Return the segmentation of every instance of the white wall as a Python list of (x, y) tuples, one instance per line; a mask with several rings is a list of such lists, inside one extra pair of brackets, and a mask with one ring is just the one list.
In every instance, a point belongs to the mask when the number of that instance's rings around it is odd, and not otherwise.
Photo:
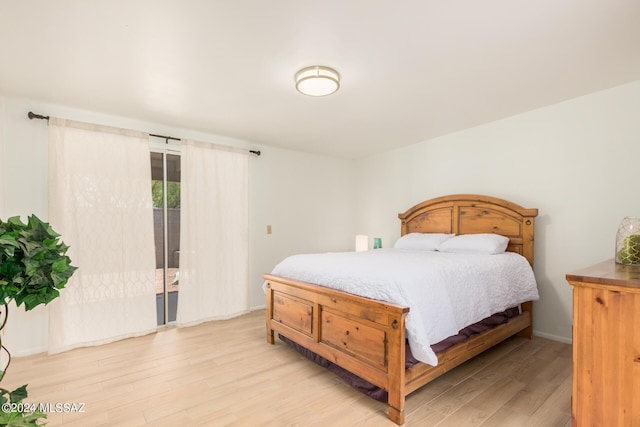
[[(251, 185), (249, 210), (250, 214), (250, 257), (251, 263), (250, 272), (252, 291), (251, 304), (264, 306), (264, 294), (262, 290), (262, 274), (270, 272), (276, 264), (289, 255), (300, 253), (355, 250), (355, 202), (353, 198), (355, 183), (354, 161), (339, 159), (267, 147), (259, 161), (253, 162), (250, 174)], [(273, 234), (267, 235), (266, 225), (271, 225)]]
[[(230, 138), (107, 115), (0, 94), (0, 198), (1, 218), (17, 215), (25, 217), (33, 213), (46, 220), (48, 216), (47, 201), (47, 123), (42, 120), (28, 120), (28, 111), (77, 120), (253, 149), (261, 149), (262, 157), (251, 156), (249, 169), (250, 305), (255, 308), (264, 306), (264, 295), (261, 288), (262, 274), (268, 272), (287, 255), (299, 252), (338, 250), (352, 250), (354, 235), (354, 162), (262, 146)], [(28, 313), (13, 305), (3, 340), (14, 356), (46, 351), (48, 330), (48, 307), (39, 307)], [(266, 235), (266, 225), (272, 225), (272, 235)]]
[(570, 287), (565, 280), (565, 274), (597, 262), (613, 257), (616, 231), (623, 216), (640, 216), (640, 198), (637, 192), (640, 149), (640, 80), (633, 83), (543, 108), (358, 161), (359, 224), (363, 225), (359, 232), (384, 236), (391, 245), (399, 235), (400, 224), (395, 215), (413, 205), (428, 198), (457, 193), (473, 193), (490, 195), (513, 201), (527, 208), (539, 208), (535, 236), (535, 270), (541, 297), (534, 307), (534, 330), (538, 335), (569, 341), (571, 337), (572, 296)]

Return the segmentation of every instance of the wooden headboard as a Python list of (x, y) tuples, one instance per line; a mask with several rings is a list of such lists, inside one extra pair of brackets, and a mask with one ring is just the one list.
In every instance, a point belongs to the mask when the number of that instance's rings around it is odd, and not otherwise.
[(534, 250), (534, 219), (538, 213), (538, 209), (526, 209), (514, 203), (493, 197), (480, 195), (461, 194), (440, 197), (428, 200), (414, 206), (398, 216), (401, 220), (401, 235), (414, 232), (431, 233), (452, 233), (457, 234), (494, 233), (509, 237), (510, 241), (507, 250), (521, 254), (528, 259), (529, 263), (533, 266)]

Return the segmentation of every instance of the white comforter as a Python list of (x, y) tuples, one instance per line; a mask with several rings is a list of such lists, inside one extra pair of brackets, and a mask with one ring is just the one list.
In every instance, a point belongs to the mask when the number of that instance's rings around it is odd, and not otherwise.
[(411, 307), (406, 319), (407, 336), (414, 358), (434, 366), (438, 365), (437, 358), (430, 346), (491, 315), (523, 302), (539, 298), (534, 274), (526, 259), (516, 253), (507, 253), (496, 255), (469, 255), (423, 251), (413, 251), (397, 249), (376, 249), (371, 251), (296, 255), (288, 257), (272, 270), (273, 275), (325, 286), (357, 295)]

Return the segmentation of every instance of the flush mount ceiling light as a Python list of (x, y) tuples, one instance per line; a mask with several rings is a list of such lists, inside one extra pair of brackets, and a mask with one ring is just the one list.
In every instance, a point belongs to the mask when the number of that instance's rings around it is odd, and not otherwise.
[(295, 74), (296, 88), (301, 93), (312, 96), (323, 96), (331, 94), (338, 90), (340, 86), (340, 77), (337, 71), (331, 68), (324, 66), (310, 66), (302, 69)]

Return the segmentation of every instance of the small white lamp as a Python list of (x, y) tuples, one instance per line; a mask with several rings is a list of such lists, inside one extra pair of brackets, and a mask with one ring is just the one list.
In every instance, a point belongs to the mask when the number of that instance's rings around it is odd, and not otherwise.
[(366, 235), (356, 235), (355, 242), (355, 248), (356, 252), (369, 250), (368, 249), (369, 244), (368, 241), (368, 236)]

